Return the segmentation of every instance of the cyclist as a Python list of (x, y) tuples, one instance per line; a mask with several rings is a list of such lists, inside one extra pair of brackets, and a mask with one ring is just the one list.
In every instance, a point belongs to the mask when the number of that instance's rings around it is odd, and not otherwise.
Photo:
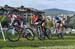
[[(11, 25), (19, 27), (19, 28), (16, 29), (22, 28), (23, 29), (25, 29), (25, 24), (26, 26), (25, 16), (24, 18), (21, 16), (17, 16), (17, 15), (13, 13), (8, 16), (11, 18)], [(25, 30), (22, 32), (24, 38), (25, 35), (27, 35), (25, 32)], [(17, 23), (17, 24), (16, 25), (16, 23)]]
[(54, 24), (53, 25), (53, 21), (49, 15), (47, 18), (47, 28), (52, 28)]
[(32, 24), (36, 22), (38, 18), (38, 16), (37, 15), (33, 15), (31, 18), (32, 21), (31, 22)]
[(62, 18), (61, 20), (62, 26), (61, 28), (63, 33), (64, 30), (65, 32), (66, 24), (65, 18)]
[[(45, 17), (39, 14), (37, 15), (33, 15), (32, 18), (32, 23), (34, 24), (41, 25), (42, 28), (41, 29), (43, 32), (45, 36), (46, 31), (45, 26)], [(33, 27), (34, 27), (34, 26), (33, 25)]]
[(10, 24), (11, 26), (17, 16), (13, 13), (14, 14), (10, 13), (9, 12), (8, 17), (10, 20)]
[(60, 30), (61, 23), (61, 19), (59, 17), (55, 17), (55, 25), (57, 36), (59, 37), (61, 29)]
[(14, 13), (11, 13), (7, 16), (10, 17), (11, 21), (11, 24), (9, 25), (16, 25), (17, 22), (17, 26), (20, 27), (21, 25), (22, 20), (22, 16), (18, 16)]
[(61, 19), (59, 17), (55, 17), (55, 27), (58, 29), (60, 27)]
[(39, 14), (38, 15), (34, 15), (30, 18), (32, 19), (31, 23), (35, 24), (33, 23), (38, 23), (43, 26), (42, 27), (46, 26), (45, 25), (45, 17)]
[(65, 18), (61, 18), (57, 21), (56, 25), (56, 29), (58, 34), (59, 39), (60, 37), (63, 38), (63, 34), (65, 23)]

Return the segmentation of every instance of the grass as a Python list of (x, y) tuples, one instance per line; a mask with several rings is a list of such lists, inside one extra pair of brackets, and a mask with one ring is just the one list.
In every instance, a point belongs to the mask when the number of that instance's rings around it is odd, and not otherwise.
[[(0, 37), (1, 35), (0, 40), (0, 49), (70, 49), (68, 48), (72, 49), (75, 49), (74, 45), (75, 47), (75, 35), (65, 35), (64, 39), (58, 39), (57, 36), (53, 35), (51, 40), (48, 40), (46, 37), (46, 40), (41, 41), (36, 38), (34, 41), (29, 41), (24, 38), (21, 38), (19, 41), (15, 42), (11, 42), (6, 39), (6, 41), (3, 41), (1, 34)], [(73, 47), (70, 47), (71, 45)], [(65, 46), (66, 46), (66, 47), (65, 48)], [(68, 46), (69, 46), (69, 47), (68, 47)]]

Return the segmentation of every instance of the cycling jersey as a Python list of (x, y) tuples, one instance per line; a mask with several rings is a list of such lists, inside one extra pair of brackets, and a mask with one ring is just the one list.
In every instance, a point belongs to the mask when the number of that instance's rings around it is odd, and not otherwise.
[(59, 28), (60, 26), (61, 21), (59, 17), (55, 17), (55, 24), (56, 28)]
[(31, 18), (33, 22), (36, 22), (38, 19), (38, 17), (34, 15), (31, 17)]
[(39, 26), (40, 25), (44, 26), (45, 22), (44, 24), (45, 20), (45, 17), (41, 15), (35, 16), (34, 14), (32, 17), (32, 23), (35, 24), (37, 22), (39, 22)]
[(14, 14), (9, 14), (8, 17), (10, 18), (11, 22), (12, 24), (17, 16)]
[(61, 19), (59, 17), (55, 17), (56, 24), (57, 23), (61, 23)]
[(17, 16), (16, 20), (17, 19), (18, 20), (22, 20), (22, 16)]
[(22, 16), (18, 16), (15, 14), (9, 14), (9, 16), (11, 20), (11, 25), (14, 25), (16, 23), (19, 25), (21, 25)]

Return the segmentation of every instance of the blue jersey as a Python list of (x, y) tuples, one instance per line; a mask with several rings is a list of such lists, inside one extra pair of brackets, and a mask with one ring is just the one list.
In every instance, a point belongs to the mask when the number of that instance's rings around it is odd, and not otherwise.
[(61, 21), (60, 17), (55, 17), (55, 23), (61, 23)]
[(60, 18), (59, 17), (55, 17), (55, 20), (60, 20)]

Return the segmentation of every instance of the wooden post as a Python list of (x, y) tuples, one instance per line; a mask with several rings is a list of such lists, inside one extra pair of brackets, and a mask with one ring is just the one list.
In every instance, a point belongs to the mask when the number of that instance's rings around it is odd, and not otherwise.
[[(31, 14), (31, 18), (33, 14), (33, 13), (29, 13)], [(32, 24), (32, 19), (31, 20), (30, 24), (31, 22)]]
[(28, 18), (27, 20), (28, 17), (27, 18), (28, 15), (28, 13), (26, 13), (26, 20), (27, 22), (26, 23), (28, 22)]
[(31, 18), (33, 14), (31, 12)]

